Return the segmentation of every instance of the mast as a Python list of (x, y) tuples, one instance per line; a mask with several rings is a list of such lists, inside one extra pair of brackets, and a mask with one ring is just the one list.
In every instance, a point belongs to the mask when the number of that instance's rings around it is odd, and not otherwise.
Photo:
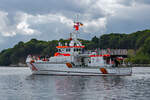
[(82, 23), (78, 21), (78, 15), (76, 16), (77, 20), (75, 21), (74, 22), (74, 27), (73, 25), (74, 30), (71, 34), (70, 32), (71, 39), (72, 39), (69, 45), (72, 46), (82, 46), (82, 43), (81, 45), (80, 41), (77, 40), (77, 36), (79, 33), (80, 27), (84, 26), (83, 25)]

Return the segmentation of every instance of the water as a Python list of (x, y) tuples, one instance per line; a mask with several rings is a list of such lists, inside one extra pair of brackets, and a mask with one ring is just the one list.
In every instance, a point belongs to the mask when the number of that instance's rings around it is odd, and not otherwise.
[(0, 100), (149, 100), (150, 98), (150, 68), (146, 67), (133, 68), (133, 75), (131, 76), (61, 76), (39, 75), (31, 75), (30, 69), (26, 68), (16, 68), (6, 67), (8, 68), (1, 67), (0, 70)]

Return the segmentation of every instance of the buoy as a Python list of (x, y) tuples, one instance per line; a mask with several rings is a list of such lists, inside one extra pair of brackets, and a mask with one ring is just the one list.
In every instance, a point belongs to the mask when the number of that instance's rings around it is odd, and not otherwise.
[(103, 74), (108, 74), (107, 70), (104, 68), (100, 68), (100, 70), (102, 73)]
[(72, 64), (70, 63), (66, 63), (66, 64), (68, 68), (72, 68)]

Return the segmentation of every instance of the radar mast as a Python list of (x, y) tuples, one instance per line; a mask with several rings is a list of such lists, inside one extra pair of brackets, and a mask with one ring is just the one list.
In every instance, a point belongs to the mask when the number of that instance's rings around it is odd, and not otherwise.
[(74, 24), (73, 27), (74, 31), (71, 33), (70, 34), (71, 41), (69, 45), (72, 46), (81, 46), (83, 45), (79, 42), (81, 41), (78, 41), (77, 36), (79, 34), (80, 28), (81, 27), (84, 25), (79, 21), (78, 14), (76, 17), (76, 20), (74, 20)]

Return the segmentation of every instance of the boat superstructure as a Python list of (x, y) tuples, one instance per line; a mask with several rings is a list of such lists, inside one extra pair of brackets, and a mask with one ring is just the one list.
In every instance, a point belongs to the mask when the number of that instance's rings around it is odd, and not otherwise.
[(45, 59), (40, 59), (33, 57), (29, 55), (26, 60), (27, 65), (29, 66), (33, 74), (46, 74), (65, 75), (131, 75), (132, 73), (132, 68), (127, 65), (123, 64), (122, 65), (118, 62), (116, 58), (112, 59), (110, 56), (109, 51), (104, 53), (99, 54), (97, 51), (86, 51), (84, 50), (85, 46), (77, 39), (77, 35), (79, 34), (79, 28), (84, 25), (80, 22), (74, 22), (74, 28), (75, 30), (71, 33), (70, 34), (70, 40), (71, 40), (69, 44), (65, 43), (65, 45), (63, 45), (60, 43), (59, 42), (57, 47), (56, 47), (58, 51), (53, 55), (55, 56)]

